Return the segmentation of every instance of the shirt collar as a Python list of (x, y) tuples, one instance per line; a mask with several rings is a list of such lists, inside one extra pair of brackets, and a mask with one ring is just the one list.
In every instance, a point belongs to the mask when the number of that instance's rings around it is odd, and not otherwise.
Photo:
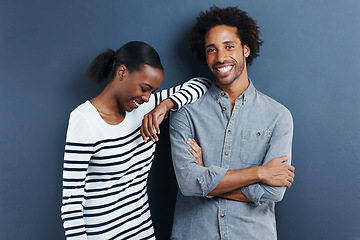
[[(239, 98), (243, 98), (244, 102), (244, 104), (251, 99), (254, 95), (256, 90), (251, 80), (249, 78), (249, 85), (247, 89), (245, 91)], [(212, 95), (214, 99), (218, 101), (220, 97), (224, 92), (216, 86), (215, 82), (214, 82), (208, 91), (209, 91), (211, 95)]]

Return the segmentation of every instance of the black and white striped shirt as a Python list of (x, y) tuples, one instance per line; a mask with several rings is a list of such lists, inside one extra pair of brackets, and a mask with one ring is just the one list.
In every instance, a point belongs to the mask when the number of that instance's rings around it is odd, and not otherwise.
[(209, 80), (202, 78), (194, 78), (180, 86), (159, 92), (151, 95), (149, 102), (143, 104), (131, 112), (126, 112), (125, 118), (120, 124), (114, 125), (107, 124), (102, 118), (94, 106), (88, 101), (77, 107), (70, 115), (65, 147), (63, 177), (63, 194), (62, 217), (64, 224), (66, 239), (155, 239), (149, 207), (147, 193), (147, 179), (154, 155), (156, 144), (151, 141), (143, 142), (140, 132), (143, 116), (150, 111), (163, 100), (170, 97), (180, 109), (184, 104), (194, 102), (207, 91), (211, 84)]

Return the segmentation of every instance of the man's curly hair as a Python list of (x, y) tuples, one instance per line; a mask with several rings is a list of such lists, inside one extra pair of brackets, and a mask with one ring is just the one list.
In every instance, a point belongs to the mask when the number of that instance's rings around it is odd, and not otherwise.
[(220, 8), (214, 5), (210, 9), (205, 12), (201, 11), (196, 23), (190, 31), (188, 36), (190, 49), (197, 54), (197, 58), (205, 63), (206, 63), (205, 43), (205, 36), (208, 31), (213, 27), (219, 25), (225, 25), (235, 27), (238, 29), (237, 33), (240, 39), (243, 46), (248, 45), (250, 49), (250, 55), (248, 56), (246, 61), (247, 65), (251, 65), (253, 59), (259, 56), (260, 48), (263, 42), (259, 37), (260, 32), (259, 28), (256, 24), (256, 21), (247, 15), (247, 12), (241, 10), (237, 7)]

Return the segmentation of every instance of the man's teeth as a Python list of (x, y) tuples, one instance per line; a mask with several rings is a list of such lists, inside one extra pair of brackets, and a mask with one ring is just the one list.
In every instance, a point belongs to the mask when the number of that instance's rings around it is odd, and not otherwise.
[(134, 104), (138, 107), (141, 105), (139, 104), (134, 100), (133, 99)]
[(232, 67), (233, 66), (228, 66), (221, 68), (217, 68), (219, 72), (223, 73), (226, 72), (230, 71)]

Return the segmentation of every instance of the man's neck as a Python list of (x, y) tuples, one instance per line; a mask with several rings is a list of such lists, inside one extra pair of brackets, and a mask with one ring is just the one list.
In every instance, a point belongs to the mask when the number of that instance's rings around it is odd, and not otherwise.
[(230, 102), (231, 113), (234, 106), (236, 99), (242, 95), (245, 92), (249, 85), (249, 82), (247, 73), (245, 71), (245, 74), (243, 74), (237, 79), (230, 84), (226, 85), (221, 84), (219, 81), (216, 81), (216, 84), (218, 88), (227, 93), (228, 93)]

